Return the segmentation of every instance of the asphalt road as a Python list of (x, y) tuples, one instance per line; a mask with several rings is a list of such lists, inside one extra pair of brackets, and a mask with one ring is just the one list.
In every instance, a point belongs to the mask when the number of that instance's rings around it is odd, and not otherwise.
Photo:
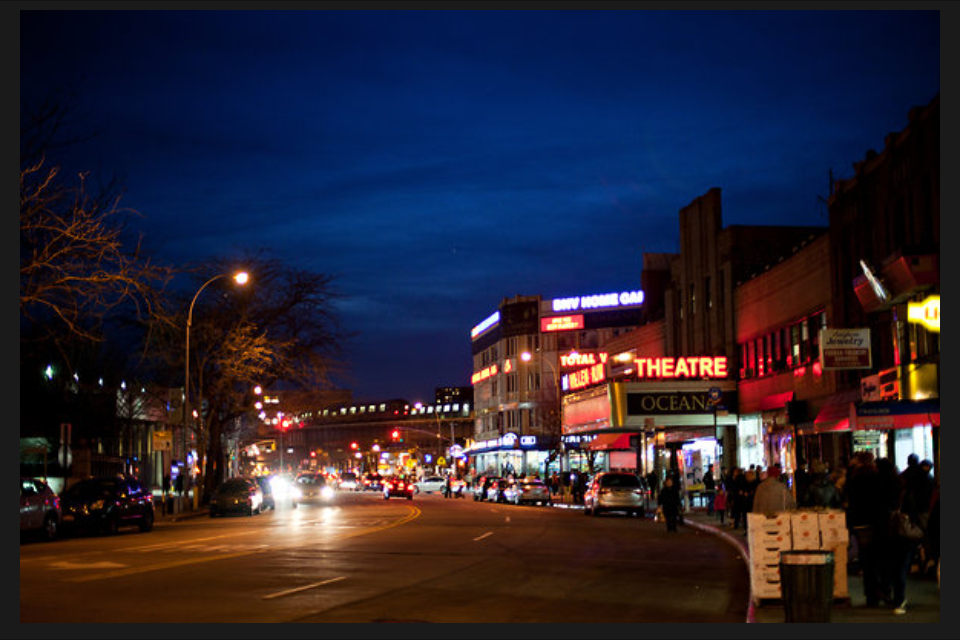
[(333, 505), (284, 508), (249, 517), (204, 518), (159, 523), (147, 534), (130, 528), (114, 536), (71, 537), (48, 543), (20, 543), (20, 622), (325, 623), (425, 622), (438, 623), (588, 623), (745, 622), (749, 600), (749, 580), (745, 564), (731, 544), (689, 526), (669, 535), (661, 523), (615, 514), (587, 517), (580, 510), (495, 504), (430, 495), (386, 501), (374, 493), (339, 493)]

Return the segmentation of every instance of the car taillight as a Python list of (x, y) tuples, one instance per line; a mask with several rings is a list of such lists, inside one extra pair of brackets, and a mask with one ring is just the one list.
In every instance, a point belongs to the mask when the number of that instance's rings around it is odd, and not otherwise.
[(610, 494), (611, 492), (611, 490), (607, 488), (602, 488), (601, 490), (600, 488), (599, 494), (602, 495)]

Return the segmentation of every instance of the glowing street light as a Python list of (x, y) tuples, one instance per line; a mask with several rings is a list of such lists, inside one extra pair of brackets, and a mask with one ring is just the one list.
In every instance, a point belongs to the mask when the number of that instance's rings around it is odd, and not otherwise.
[[(228, 277), (226, 274), (220, 274), (211, 278), (200, 287), (194, 296), (189, 307), (186, 328), (185, 351), (185, 377), (183, 411), (183, 445), (184, 471), (186, 471), (187, 443), (188, 408), (190, 397), (190, 331), (194, 306), (201, 292), (210, 284), (218, 279)], [(231, 276), (237, 284), (244, 285), (249, 281), (249, 273), (242, 271)], [(199, 495), (195, 488), (194, 495), (194, 505), (198, 507)]]

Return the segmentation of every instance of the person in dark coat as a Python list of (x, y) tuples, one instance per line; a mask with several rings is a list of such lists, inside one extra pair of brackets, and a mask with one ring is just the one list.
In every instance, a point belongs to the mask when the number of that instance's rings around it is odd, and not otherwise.
[(863, 450), (855, 455), (849, 468), (844, 486), (847, 525), (857, 546), (857, 561), (861, 571), (864, 596), (868, 607), (878, 607), (884, 599), (891, 599), (888, 573), (884, 560), (890, 504), (890, 500), (883, 490), (880, 476), (872, 453)]
[(677, 524), (679, 520), (681, 507), (681, 498), (678, 486), (674, 483), (674, 479), (668, 475), (658, 495), (658, 505), (661, 509), (666, 523), (667, 532), (678, 532)]
[[(885, 539), (886, 546), (884, 556), (887, 561), (887, 573), (892, 589), (892, 600), (894, 615), (905, 615), (907, 606), (906, 593), (907, 576), (919, 548), (920, 542), (889, 535)], [(879, 458), (876, 463), (880, 482), (881, 497), (888, 514), (898, 509), (907, 515), (915, 523), (919, 524), (921, 512), (926, 510), (927, 505), (920, 506), (916, 501), (916, 496), (908, 490), (902, 476), (898, 476), (895, 465), (888, 458)]]

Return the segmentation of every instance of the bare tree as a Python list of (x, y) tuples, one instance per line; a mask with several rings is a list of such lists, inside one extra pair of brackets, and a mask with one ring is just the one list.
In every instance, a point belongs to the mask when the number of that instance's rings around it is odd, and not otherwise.
[(87, 187), (88, 173), (79, 173), (68, 177), (59, 166), (50, 166), (45, 159), (45, 148), (52, 145), (64, 117), (64, 109), (53, 106), (34, 116), (24, 116), (21, 125), (20, 201), (20, 318), (36, 327), (47, 327), (42, 337), (60, 342), (73, 339), (96, 340), (100, 338), (98, 330), (107, 315), (124, 305), (129, 305), (138, 317), (145, 318), (157, 311), (157, 296), (171, 277), (170, 269), (156, 265), (142, 254), (139, 238), (129, 243), (125, 224), (136, 212), (121, 207), (116, 187), (111, 184), (93, 195)]
[[(279, 260), (250, 256), (241, 261), (251, 276), (251, 283), (241, 289), (231, 287), (227, 278), (211, 284), (212, 292), (198, 300), (193, 315), (190, 356), (191, 387), (196, 393), (191, 405), (205, 407), (200, 420), (193, 425), (205, 464), (202, 468), (205, 496), (223, 476), (222, 437), (240, 417), (251, 412), (256, 398), (252, 390), (257, 384), (267, 388), (281, 381), (292, 388), (318, 389), (330, 386), (330, 374), (337, 368), (341, 344), (346, 335), (337, 326), (332, 302), (336, 297), (328, 276), (290, 267)], [(173, 372), (183, 370), (185, 320), (188, 300), (185, 296), (178, 304), (183, 310), (177, 318), (158, 326), (158, 342), (151, 351), (164, 358)], [(200, 281), (211, 273), (230, 273), (230, 266), (222, 261), (207, 264), (195, 270)]]

